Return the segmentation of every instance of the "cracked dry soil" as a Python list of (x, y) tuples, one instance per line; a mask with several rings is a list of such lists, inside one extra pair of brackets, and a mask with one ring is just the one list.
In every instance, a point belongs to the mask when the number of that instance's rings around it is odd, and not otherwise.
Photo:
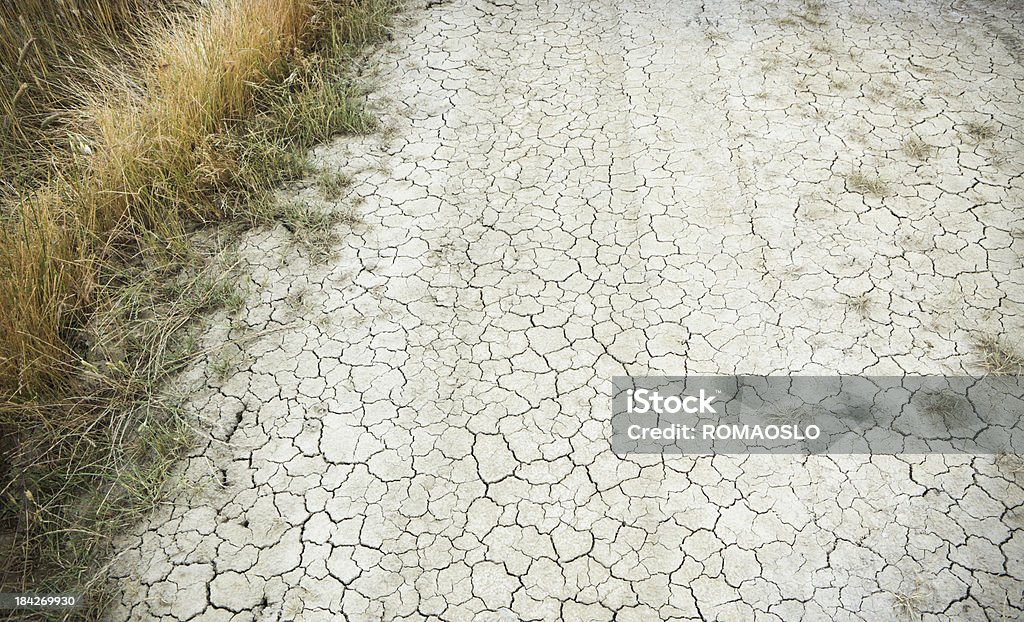
[(350, 212), (333, 260), (312, 263), (280, 230), (251, 234), (241, 244), (252, 295), (240, 315), (216, 319), (209, 343), (260, 333), (233, 350), (238, 370), (221, 380), (201, 365), (183, 379), (209, 436), (180, 469), (186, 484), (125, 542), (113, 568), (119, 596), (109, 620), (215, 621), (420, 620), (1015, 620), (1024, 615), (1024, 480), (989, 456), (815, 456), (617, 457), (609, 450), (610, 378), (618, 373), (895, 374), (976, 372), (971, 342), (979, 334), (1022, 335), (1024, 223), (1024, 11), (1014, 3), (923, 0), (836, 2), (610, 0), (454, 0), (405, 13), (392, 46), (377, 53), (377, 104), (392, 132), (336, 142), (316, 151), (319, 163), (355, 182), (333, 207)]

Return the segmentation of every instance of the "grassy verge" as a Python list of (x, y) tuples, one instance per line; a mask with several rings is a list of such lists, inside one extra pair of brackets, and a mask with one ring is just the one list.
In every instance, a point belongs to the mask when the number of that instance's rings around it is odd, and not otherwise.
[[(306, 174), (305, 150), (333, 135), (373, 129), (347, 68), (365, 45), (383, 37), (396, 0), (66, 0), (58, 4), (29, 0), (0, 8), (0, 164), (0, 483), (0, 591), (88, 590), (99, 584), (111, 536), (131, 525), (160, 498), (170, 466), (187, 449), (191, 436), (164, 384), (196, 357), (195, 319), (214, 309), (240, 305), (240, 294), (232, 289), (227, 248), (198, 244), (195, 229), (215, 223), (261, 224), (276, 219), (302, 224), (290, 208), (275, 205), (272, 192), (282, 182)], [(95, 607), (76, 615), (88, 620), (97, 616), (103, 600), (94, 598)]]

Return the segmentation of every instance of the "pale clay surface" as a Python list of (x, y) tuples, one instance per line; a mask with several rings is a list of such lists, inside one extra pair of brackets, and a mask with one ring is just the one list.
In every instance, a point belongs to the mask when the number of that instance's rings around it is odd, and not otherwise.
[[(982, 456), (618, 458), (609, 450), (610, 377), (624, 373), (931, 373), (975, 371), (972, 334), (1022, 335), (1024, 223), (1024, 11), (1008, 2), (857, 2), (814, 5), (757, 1), (459, 0), (409, 11), (400, 20), (393, 44), (377, 55), (380, 86), (374, 96), (392, 133), (334, 142), (316, 152), (324, 167), (353, 175), (354, 186), (333, 208), (354, 211), (364, 222), (339, 226), (343, 239), (333, 260), (312, 264), (281, 229), (251, 235), (242, 244), (253, 294), (242, 313), (216, 321), (209, 343), (271, 330), (241, 347), (238, 370), (221, 381), (204, 365), (191, 372), (195, 410), (212, 436), (183, 465), (184, 487), (126, 542), (114, 568), (121, 600), (110, 620), (218, 621), (531, 620), (1016, 620), (1024, 613), (1024, 480)], [(867, 196), (848, 179), (855, 172), (882, 177), (886, 197)], [(923, 161), (906, 156), (901, 145), (914, 134), (935, 148)]]

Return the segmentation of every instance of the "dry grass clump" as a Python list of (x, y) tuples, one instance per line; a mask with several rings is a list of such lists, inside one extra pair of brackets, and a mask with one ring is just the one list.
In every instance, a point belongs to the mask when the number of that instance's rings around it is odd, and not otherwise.
[(1001, 454), (996, 457), (995, 464), (1001, 471), (1010, 477), (1015, 479), (1024, 476), (1024, 456), (1013, 454)]
[(888, 194), (888, 185), (879, 176), (861, 171), (856, 171), (846, 177), (847, 184), (850, 190), (861, 194), (882, 197)]
[(310, 230), (317, 241), (330, 235), (324, 220), (298, 218), (272, 203), (274, 186), (306, 172), (305, 149), (335, 133), (366, 131), (376, 126), (361, 106), (364, 94), (346, 70), (360, 46), (382, 37), (396, 0), (21, 0), (0, 5), (0, 258), (0, 591), (62, 591), (89, 582), (112, 534), (127, 527), (158, 498), (170, 467), (191, 438), (162, 386), (199, 353), (189, 330), (196, 317), (214, 308), (237, 307), (239, 298), (220, 262), (197, 250), (188, 232), (205, 223), (228, 220), (254, 224), (273, 217)]
[(974, 347), (978, 357), (977, 363), (985, 372), (995, 375), (1004, 375), (1019, 376), (1024, 374), (1024, 356), (1017, 349), (1000, 338), (992, 335), (982, 335), (974, 340)]
[(964, 130), (970, 137), (979, 142), (995, 138), (998, 134), (998, 130), (995, 125), (989, 123), (973, 122), (964, 123)]
[(814, 27), (820, 27), (827, 23), (823, 16), (826, 7), (825, 3), (820, 0), (805, 0), (802, 9), (796, 15), (808, 25)]
[(903, 620), (921, 620), (925, 603), (925, 596), (926, 592), (920, 587), (916, 587), (913, 591), (907, 592), (900, 592), (892, 594), (893, 600), (893, 608), (897, 618)]
[(919, 137), (915, 135), (908, 138), (904, 141), (902, 148), (905, 155), (913, 159), (923, 161), (928, 159), (934, 152), (935, 148), (927, 143)]

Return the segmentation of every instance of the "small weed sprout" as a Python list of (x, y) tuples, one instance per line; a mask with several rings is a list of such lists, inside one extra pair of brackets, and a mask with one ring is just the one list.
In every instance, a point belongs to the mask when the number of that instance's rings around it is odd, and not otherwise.
[(308, 311), (310, 309), (308, 301), (308, 297), (309, 291), (305, 288), (299, 288), (287, 295), (284, 300), (285, 306), (290, 310), (297, 313)]
[(870, 316), (871, 299), (867, 293), (856, 296), (852, 296), (847, 299), (847, 304), (849, 308), (862, 317), (866, 319)]
[(343, 172), (336, 172), (328, 170), (321, 170), (317, 177), (317, 183), (323, 197), (329, 201), (336, 201), (341, 197), (346, 189), (350, 187), (353, 181), (351, 177)]
[(209, 363), (209, 369), (213, 377), (217, 382), (222, 383), (226, 381), (237, 369), (240, 359), (238, 353), (234, 347), (225, 347), (218, 352)]

